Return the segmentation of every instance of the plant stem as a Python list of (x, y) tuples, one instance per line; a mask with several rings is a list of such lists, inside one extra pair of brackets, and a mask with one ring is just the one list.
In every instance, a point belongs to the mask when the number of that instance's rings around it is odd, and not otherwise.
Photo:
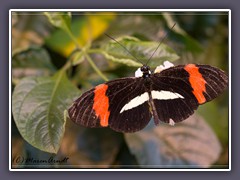
[(108, 78), (100, 71), (91, 58), (86, 52), (85, 55), (85, 56), (88, 61), (93, 68), (103, 80), (108, 81)]
[(71, 60), (67, 61), (65, 65), (61, 68), (63, 71), (66, 71), (70, 66), (71, 68), (72, 62), (70, 61)]

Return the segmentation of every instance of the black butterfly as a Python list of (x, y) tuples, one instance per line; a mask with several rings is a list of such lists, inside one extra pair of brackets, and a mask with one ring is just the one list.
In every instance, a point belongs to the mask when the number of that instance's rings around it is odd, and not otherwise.
[[(199, 105), (208, 102), (215, 98), (225, 90), (228, 84), (228, 78), (224, 71), (208, 65), (186, 64), (188, 65), (180, 65), (163, 70), (160, 72), (151, 74), (149, 66), (143, 65), (140, 69), (142, 73), (141, 77), (130, 77), (113, 80), (97, 86), (86, 92), (74, 102), (68, 110), (68, 113), (71, 120), (78, 124), (88, 127), (109, 127), (116, 131), (123, 132), (135, 132), (144, 128), (148, 123), (152, 116), (156, 125), (161, 121), (172, 124), (182, 121), (192, 115)], [(112, 39), (122, 46), (118, 41), (109, 36)], [(150, 60), (152, 56), (148, 59)]]

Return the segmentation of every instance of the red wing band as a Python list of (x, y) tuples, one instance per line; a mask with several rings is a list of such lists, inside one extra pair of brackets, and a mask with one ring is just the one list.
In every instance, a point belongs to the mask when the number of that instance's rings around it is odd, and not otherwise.
[(184, 69), (189, 73), (189, 81), (193, 90), (194, 91), (192, 91), (194, 95), (198, 101), (199, 104), (204, 104), (202, 103), (206, 102), (206, 99), (203, 93), (204, 92), (206, 92), (206, 85), (205, 87), (206, 82), (202, 76), (203, 75), (199, 72), (199, 68), (195, 66), (197, 65), (191, 64), (187, 65), (186, 65)]
[(106, 92), (108, 88), (108, 85), (104, 84), (103, 84), (96, 86), (96, 87), (94, 91), (94, 99), (93, 108), (95, 111), (97, 117), (99, 117), (100, 121), (100, 125), (104, 127), (108, 126), (108, 121), (110, 113), (108, 109), (109, 109), (109, 100), (107, 96), (106, 97)]

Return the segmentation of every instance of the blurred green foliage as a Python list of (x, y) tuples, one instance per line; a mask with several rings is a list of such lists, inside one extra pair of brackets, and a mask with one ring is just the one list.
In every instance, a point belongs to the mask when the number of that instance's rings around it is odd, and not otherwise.
[[(229, 112), (228, 105), (228, 96), (227, 92), (213, 101), (199, 107), (198, 113), (187, 120), (172, 127), (162, 124), (157, 127), (150, 123), (144, 130), (133, 134), (124, 134), (115, 132), (107, 128), (101, 129), (90, 129), (77, 126), (64, 116), (64, 112), (71, 104), (73, 100), (83, 92), (96, 85), (110, 79), (133, 75), (139, 63), (136, 59), (127, 53), (124, 49), (104, 35), (105, 32), (118, 39), (140, 61), (145, 62), (150, 56), (167, 32), (168, 35), (150, 62), (151, 68), (159, 65), (165, 60), (174, 61), (175, 64), (191, 63), (208, 64), (221, 68), (227, 72), (229, 64), (228, 53), (228, 12), (218, 12), (185, 12), (168, 13), (154, 12), (133, 13), (127, 12), (116, 13), (112, 12), (97, 12), (66, 13), (60, 12), (32, 13), (14, 12), (12, 16), (12, 71), (13, 103), (12, 110), (13, 114), (12, 129), (12, 166), (18, 168), (56, 168), (60, 167), (73, 168), (136, 168), (140, 167), (167, 168), (179, 168), (205, 167), (228, 168), (228, 116)], [(69, 157), (68, 161), (50, 163), (48, 159), (60, 160)], [(24, 157), (22, 162), (15, 160), (19, 157)], [(174, 22), (176, 22), (176, 27), (171, 29)]]

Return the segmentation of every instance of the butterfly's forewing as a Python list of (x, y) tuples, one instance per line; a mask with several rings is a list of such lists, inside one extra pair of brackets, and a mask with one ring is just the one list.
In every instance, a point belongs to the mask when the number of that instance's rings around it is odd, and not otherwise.
[(204, 103), (212, 100), (224, 92), (224, 91), (228, 86), (228, 77), (225, 72), (220, 69), (207, 65), (196, 65), (199, 69), (199, 71), (206, 82), (206, 91), (204, 92), (203, 93), (206, 100)]
[(72, 120), (76, 123), (88, 127), (104, 127), (108, 126), (116, 131), (125, 132), (133, 132), (138, 131), (144, 128), (148, 123), (151, 118), (151, 114), (149, 110), (149, 106), (147, 101), (143, 103), (136, 108), (132, 108), (125, 111), (121, 111), (123, 107), (127, 104), (133, 99), (146, 91), (144, 87), (144, 82), (143, 78), (123, 78), (115, 80), (99, 85), (83, 94), (82, 96), (75, 101), (68, 111), (71, 120)]
[(68, 113), (71, 120), (76, 123), (86, 127), (101, 127), (100, 123), (99, 118), (97, 118), (94, 110), (93, 109), (94, 89), (96, 88), (92, 88), (92, 89), (88, 91), (83, 94), (77, 99), (76, 99), (68, 110)]
[(162, 90), (171, 91), (171, 92), (180, 94), (183, 98), (164, 100), (153, 99), (156, 110), (160, 121), (169, 122), (170, 118), (175, 122), (179, 122), (183, 120), (192, 115), (199, 105), (210, 101), (215, 98), (220, 94), (226, 89), (228, 83), (228, 79), (225, 73), (221, 70), (217, 68), (211, 66), (205, 65), (198, 65), (191, 64), (187, 65), (181, 65), (164, 70), (159, 73), (153, 74), (151, 78), (153, 83), (152, 89), (157, 91)]

